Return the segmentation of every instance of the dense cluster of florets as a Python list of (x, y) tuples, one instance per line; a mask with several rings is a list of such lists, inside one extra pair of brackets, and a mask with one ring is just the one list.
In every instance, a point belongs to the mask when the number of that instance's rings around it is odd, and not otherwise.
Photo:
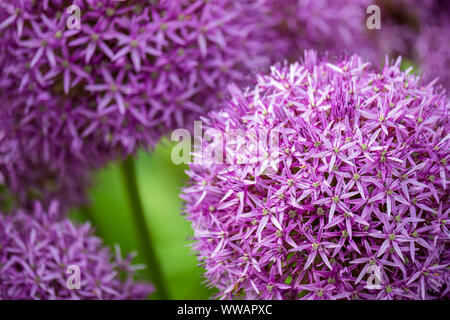
[[(134, 152), (139, 146), (153, 147), (159, 139), (160, 135), (174, 128), (189, 126), (200, 113), (214, 108), (222, 98), (226, 84), (235, 81), (242, 81), (248, 72), (269, 62), (260, 53), (262, 46), (254, 34), (256, 16), (247, 14), (253, 4), (237, 1), (203, 1), (179, 0), (147, 1), (77, 0), (70, 3), (60, 0), (34, 1), (30, 0), (18, 1), (7, 0), (0, 3), (0, 68), (1, 126), (16, 142), (28, 166), (45, 167), (54, 174), (64, 173), (85, 164), (100, 165), (110, 158)], [(17, 177), (10, 177), (10, 172), (4, 174), (7, 178), (21, 180), (20, 185), (30, 184), (25, 173), (18, 168)], [(72, 3), (80, 8), (80, 30), (76, 28), (76, 10), (67, 10)], [(56, 184), (65, 178), (55, 177)]]
[[(0, 299), (145, 299), (153, 291), (153, 287), (147, 284), (134, 282), (135, 271), (143, 266), (131, 265), (134, 254), (127, 255), (126, 260), (122, 258), (119, 247), (116, 247), (115, 256), (108, 248), (104, 246), (99, 238), (95, 237), (89, 224), (77, 225), (66, 219), (61, 221), (53, 220), (59, 216), (59, 210), (57, 202), (52, 202), (47, 210), (39, 204), (35, 205), (33, 212), (28, 212), (20, 210), (11, 215), (4, 215), (0, 213)], [(71, 265), (79, 267), (80, 287), (76, 288), (76, 280), (71, 281), (69, 277), (79, 271), (70, 269)]]
[[(185, 213), (195, 232), (193, 248), (197, 251), (209, 284), (219, 289), (221, 298), (245, 297), (255, 299), (428, 299), (450, 297), (450, 260), (448, 218), (450, 210), (447, 180), (450, 174), (449, 155), (449, 106), (444, 95), (407, 70), (400, 71), (400, 59), (378, 71), (356, 55), (333, 62), (317, 58), (315, 52), (306, 52), (303, 62), (272, 67), (270, 74), (258, 76), (256, 85), (242, 92), (233, 87), (232, 97), (224, 111), (212, 113), (206, 121), (206, 130), (214, 130), (221, 141), (231, 133), (233, 142), (223, 151), (227, 159), (239, 158), (240, 162), (217, 163), (216, 153), (203, 152), (202, 162), (189, 166), (190, 185), (184, 189)], [(264, 137), (278, 130), (278, 147), (259, 149), (264, 158), (257, 162), (253, 161), (255, 145), (245, 132)], [(204, 151), (210, 147), (213, 142), (203, 142)]]

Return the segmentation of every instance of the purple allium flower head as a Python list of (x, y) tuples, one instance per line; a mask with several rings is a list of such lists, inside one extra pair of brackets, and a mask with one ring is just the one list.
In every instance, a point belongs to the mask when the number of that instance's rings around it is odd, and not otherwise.
[[(218, 139), (228, 146), (246, 146), (246, 151), (256, 148), (246, 131), (265, 138), (276, 129), (279, 133), (279, 147), (265, 154), (273, 160), (253, 162), (251, 152), (248, 161), (219, 163), (206, 154), (202, 161), (190, 165), (190, 184), (181, 195), (185, 203), (184, 212), (195, 231), (193, 248), (197, 251), (209, 284), (218, 288), (220, 298), (237, 297), (271, 299), (427, 299), (449, 297), (449, 271), (450, 261), (448, 219), (450, 208), (447, 180), (450, 174), (449, 155), (450, 140), (449, 125), (449, 105), (444, 95), (409, 71), (400, 71), (401, 58), (391, 65), (387, 59), (384, 67), (379, 71), (355, 55), (333, 63), (325, 59), (319, 59), (314, 51), (306, 51), (303, 61), (288, 65), (274, 65), (269, 75), (258, 75), (255, 86), (243, 91), (231, 86), (232, 97), (223, 111), (211, 113), (203, 128), (217, 133), (211, 143), (203, 141), (203, 151)], [(240, 148), (226, 147), (226, 159), (232, 159), (245, 153)], [(276, 168), (267, 165), (275, 160)]]
[[(123, 259), (117, 245), (115, 255), (104, 245), (100, 239), (94, 236), (89, 223), (77, 225), (67, 219), (61, 220), (56, 220), (60, 214), (57, 202), (52, 202), (46, 210), (38, 202), (31, 213), (20, 209), (11, 215), (4, 215), (0, 213), (0, 299), (144, 299), (153, 291), (153, 287), (147, 284), (134, 282), (134, 273), (142, 266), (131, 264), (133, 253)], [(67, 273), (69, 266), (78, 266), (80, 273), (80, 289), (69, 289), (67, 283), (72, 271)]]
[[(255, 34), (257, 16), (247, 14), (255, 4), (228, 0), (197, 1), (185, 0), (144, 1), (80, 0), (72, 1), (81, 8), (81, 29), (68, 29), (69, 16), (67, 2), (62, 0), (42, 1), (20, 0), (7, 0), (0, 3), (0, 67), (1, 125), (15, 139), (21, 155), (27, 157), (26, 162), (41, 167), (45, 166), (55, 173), (77, 172), (81, 165), (97, 166), (114, 157), (132, 153), (140, 146), (153, 147), (162, 134), (174, 128), (189, 126), (194, 118), (206, 110), (214, 109), (222, 98), (226, 84), (233, 81), (242, 81), (250, 70), (269, 63), (262, 53), (263, 46)], [(21, 181), (20, 177), (26, 177), (27, 173), (19, 172), (17, 179), (22, 186), (28, 184), (27, 180)]]

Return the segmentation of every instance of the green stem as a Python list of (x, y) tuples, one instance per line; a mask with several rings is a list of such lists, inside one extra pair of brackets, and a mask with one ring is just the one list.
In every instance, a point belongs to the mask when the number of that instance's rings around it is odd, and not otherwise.
[(147, 263), (147, 267), (150, 273), (153, 284), (156, 288), (157, 292), (156, 292), (160, 299), (167, 300), (168, 298), (168, 293), (165, 287), (163, 276), (160, 265), (157, 258), (156, 253), (152, 245), (151, 238), (151, 234), (147, 224), (137, 184), (136, 169), (133, 158), (130, 156), (121, 164), (121, 168), (123, 175), (125, 186), (130, 202), (139, 237)]
[(94, 219), (90, 206), (90, 204), (86, 204), (79, 207), (79, 210), (82, 216), (85, 220), (90, 222), (93, 225), (95, 225)]
[(95, 216), (92, 211), (91, 204), (85, 204), (78, 208), (82, 217), (85, 221), (90, 223), (92, 227), (95, 231), (95, 234), (101, 238), (104, 238), (104, 235), (102, 234), (96, 219)]

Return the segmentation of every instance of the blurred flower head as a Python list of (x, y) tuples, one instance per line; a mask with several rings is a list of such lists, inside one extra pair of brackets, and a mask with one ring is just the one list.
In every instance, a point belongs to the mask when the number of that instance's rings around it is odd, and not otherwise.
[[(131, 264), (135, 254), (128, 255), (124, 260), (118, 246), (114, 255), (109, 248), (104, 246), (99, 238), (95, 237), (89, 224), (77, 225), (67, 219), (60, 221), (56, 220), (60, 214), (58, 202), (51, 202), (47, 209), (37, 202), (32, 212), (19, 210), (10, 215), (0, 215), (0, 299), (145, 299), (153, 290), (152, 285), (135, 282), (134, 275), (142, 266)], [(80, 287), (76, 289), (68, 287), (69, 270), (70, 266), (78, 266), (80, 273)]]
[(426, 77), (431, 80), (439, 76), (439, 83), (450, 93), (450, 76), (448, 72), (450, 65), (450, 33), (447, 31), (450, 30), (450, 2), (437, 2), (430, 8), (435, 9), (429, 11), (420, 33), (416, 39), (414, 50), (414, 55), (419, 63), (419, 67)]
[[(204, 1), (176, 0), (123, 2), (108, 0), (77, 0), (72, 3), (81, 9), (80, 28), (69, 28), (69, 20), (74, 19), (65, 0), (28, 1), (15, 1), (7, 0), (0, 3), (0, 68), (1, 126), (27, 166), (45, 167), (57, 176), (51, 180), (60, 190), (65, 189), (61, 181), (67, 180), (66, 173), (79, 172), (79, 168), (100, 166), (110, 159), (132, 153), (140, 146), (151, 148), (157, 143), (161, 135), (174, 128), (189, 126), (200, 113), (217, 107), (222, 98), (226, 84), (233, 81), (243, 81), (248, 71), (269, 63), (262, 51), (262, 46), (255, 34), (257, 15), (249, 15), (254, 4), (236, 1)], [(27, 176), (36, 176), (30, 169), (21, 172), (20, 162), (0, 167), (10, 185), (17, 180), (22, 187), (30, 183)]]
[(372, 57), (376, 57), (376, 52), (369, 38), (370, 33), (366, 26), (366, 9), (372, 2), (365, 0), (340, 0), (336, 1), (316, 0), (288, 0), (284, 1), (272, 0), (259, 0), (263, 22), (260, 23), (263, 31), (270, 55), (278, 60), (286, 59), (296, 61), (302, 55), (303, 50), (313, 48), (320, 51), (328, 51), (336, 54), (351, 52), (357, 52)]
[(448, 49), (448, 43), (450, 43), (450, 37), (448, 31), (450, 24), (450, 2), (443, 0), (400, 0), (398, 1), (386, 0), (377, 1), (381, 7), (382, 13), (382, 32), (376, 33), (373, 39), (376, 43), (376, 53), (387, 53), (393, 55), (402, 55), (407, 57), (419, 65), (417, 66), (427, 80), (431, 80), (437, 77), (440, 77), (439, 83), (448, 91), (450, 88), (450, 81), (446, 72), (450, 59), (450, 52)]
[[(198, 254), (209, 284), (219, 289), (219, 298), (241, 297), (253, 299), (425, 299), (449, 297), (449, 267), (450, 263), (448, 217), (450, 210), (447, 181), (449, 174), (449, 106), (444, 95), (408, 70), (400, 71), (401, 58), (390, 64), (387, 58), (384, 67), (379, 71), (355, 55), (335, 62), (318, 58), (314, 51), (306, 51), (303, 61), (288, 65), (274, 65), (268, 75), (258, 75), (254, 86), (243, 91), (231, 86), (231, 97), (223, 111), (210, 113), (205, 126), (225, 133), (240, 128), (257, 130), (262, 135), (279, 129), (278, 170), (270, 168), (267, 161), (218, 164), (192, 164), (188, 173), (191, 182), (181, 195), (185, 202), (184, 212), (195, 231), (193, 248)], [(203, 141), (206, 147), (212, 142)], [(233, 148), (227, 150), (233, 156)], [(242, 144), (252, 141), (243, 139)]]

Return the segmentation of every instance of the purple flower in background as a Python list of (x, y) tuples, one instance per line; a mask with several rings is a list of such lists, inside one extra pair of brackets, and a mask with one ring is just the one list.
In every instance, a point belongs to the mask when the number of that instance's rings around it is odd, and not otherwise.
[[(256, 145), (244, 135), (239, 135), (235, 144), (246, 148), (225, 148), (226, 158), (247, 157), (246, 161), (211, 162), (207, 151), (202, 160), (190, 165), (190, 182), (181, 195), (185, 203), (184, 213), (195, 231), (193, 249), (197, 252), (209, 284), (219, 289), (219, 298), (280, 299), (428, 299), (450, 298), (450, 261), (448, 219), (450, 211), (447, 180), (450, 174), (449, 157), (449, 105), (444, 95), (408, 70), (400, 71), (401, 58), (391, 65), (387, 59), (384, 67), (379, 71), (355, 55), (335, 62), (318, 58), (314, 51), (306, 51), (303, 61), (288, 65), (274, 65), (269, 75), (259, 75), (255, 85), (242, 92), (235, 85), (230, 88), (231, 97), (223, 111), (212, 112), (206, 121), (205, 130), (216, 130), (219, 136), (229, 137), (235, 131), (253, 132), (262, 137), (275, 130), (279, 132), (279, 144), (277, 150), (261, 150), (268, 156), (274, 154), (275, 167), (269, 166), (267, 161), (252, 162)], [(213, 142), (203, 141), (203, 150), (207, 150)]]
[(420, 69), (431, 79), (434, 77), (439, 77), (439, 81), (448, 91), (450, 88), (450, 76), (447, 71), (450, 67), (450, 37), (448, 33), (450, 26), (450, 18), (445, 26), (426, 27), (419, 36), (415, 47), (420, 63)]
[(206, 110), (214, 109), (222, 99), (227, 84), (234, 81), (243, 82), (249, 71), (268, 64), (256, 31), (257, 14), (248, 14), (256, 4), (234, 1), (211, 1), (167, 0), (154, 2), (144, 1), (123, 2), (104, 0), (79, 0), (72, 2), (81, 8), (81, 30), (71, 30), (65, 25), (69, 18), (66, 1), (7, 1), (0, 3), (0, 95), (2, 102), (0, 109), (0, 125), (8, 141), (12, 141), (21, 160), (13, 163), (0, 160), (0, 172), (13, 193), (19, 193), (19, 198), (28, 193), (28, 186), (46, 189), (31, 167), (42, 168), (42, 175), (51, 177), (52, 183), (68, 203), (72, 190), (79, 186), (68, 186), (78, 178), (81, 171), (103, 165), (107, 160), (132, 154), (140, 147), (151, 148), (157, 143), (161, 135), (174, 128), (191, 126), (193, 119)]
[[(30, 99), (30, 107), (36, 104), (41, 106), (39, 110), (34, 110), (28, 117), (20, 119), (9, 118), (10, 112), (0, 113), (1, 130), (0, 135), (0, 183), (10, 192), (15, 203), (22, 207), (29, 207), (35, 199), (47, 204), (53, 198), (57, 198), (66, 206), (86, 202), (84, 191), (90, 181), (85, 163), (85, 158), (80, 147), (79, 140), (70, 142), (72, 138), (71, 133), (64, 130), (65, 122), (70, 127), (80, 119), (77, 110), (71, 108), (79, 99), (65, 101), (66, 105), (63, 105), (43, 94), (36, 100)], [(15, 99), (3, 99), (4, 106), (18, 106), (14, 103), (23, 97), (19, 96)], [(91, 148), (96, 160), (105, 159), (100, 149), (95, 151)], [(41, 124), (33, 118), (41, 115), (45, 110), (46, 116)], [(52, 154), (51, 150), (57, 147), (62, 151), (58, 154)], [(93, 145), (87, 143), (87, 147)]]
[[(10, 215), (0, 215), (0, 299), (145, 299), (153, 290), (152, 285), (135, 282), (134, 275), (142, 266), (130, 264), (135, 254), (128, 255), (124, 260), (117, 245), (115, 255), (108, 248), (104, 246), (99, 238), (95, 237), (89, 224), (77, 225), (66, 218), (61, 221), (53, 220), (59, 216), (59, 207), (57, 202), (51, 202), (48, 209), (44, 209), (40, 203), (36, 203), (32, 212), (27, 212), (19, 210)], [(75, 284), (68, 280), (72, 273), (71, 266), (79, 267), (79, 287), (69, 287), (68, 283)]]
[(372, 2), (365, 0), (340, 0), (336, 1), (316, 0), (288, 0), (284, 1), (274, 0), (259, 0), (264, 19), (261, 29), (266, 37), (265, 41), (272, 56), (279, 60), (286, 59), (296, 61), (302, 54), (305, 49), (315, 49), (321, 51), (327, 51), (335, 53), (356, 52), (372, 58), (380, 57), (369, 35), (374, 32), (367, 29), (366, 24), (366, 9)]
[(439, 76), (440, 82), (448, 91), (450, 87), (450, 81), (446, 72), (450, 59), (450, 54), (448, 48), (448, 44), (450, 41), (448, 34), (448, 29), (450, 25), (450, 2), (443, 0), (401, 0), (397, 1), (387, 0), (377, 2), (381, 6), (382, 24), (382, 29), (377, 33), (373, 39), (377, 44), (377, 51), (394, 55), (400, 54), (407, 57), (418, 64), (418, 68), (429, 81)]
[(447, 2), (436, 1), (432, 7), (417, 39), (415, 45), (415, 54), (420, 66), (420, 68), (429, 79), (439, 77), (439, 83), (443, 85), (450, 92), (450, 76), (447, 71), (450, 66), (450, 36), (448, 30), (450, 30), (450, 4)]

